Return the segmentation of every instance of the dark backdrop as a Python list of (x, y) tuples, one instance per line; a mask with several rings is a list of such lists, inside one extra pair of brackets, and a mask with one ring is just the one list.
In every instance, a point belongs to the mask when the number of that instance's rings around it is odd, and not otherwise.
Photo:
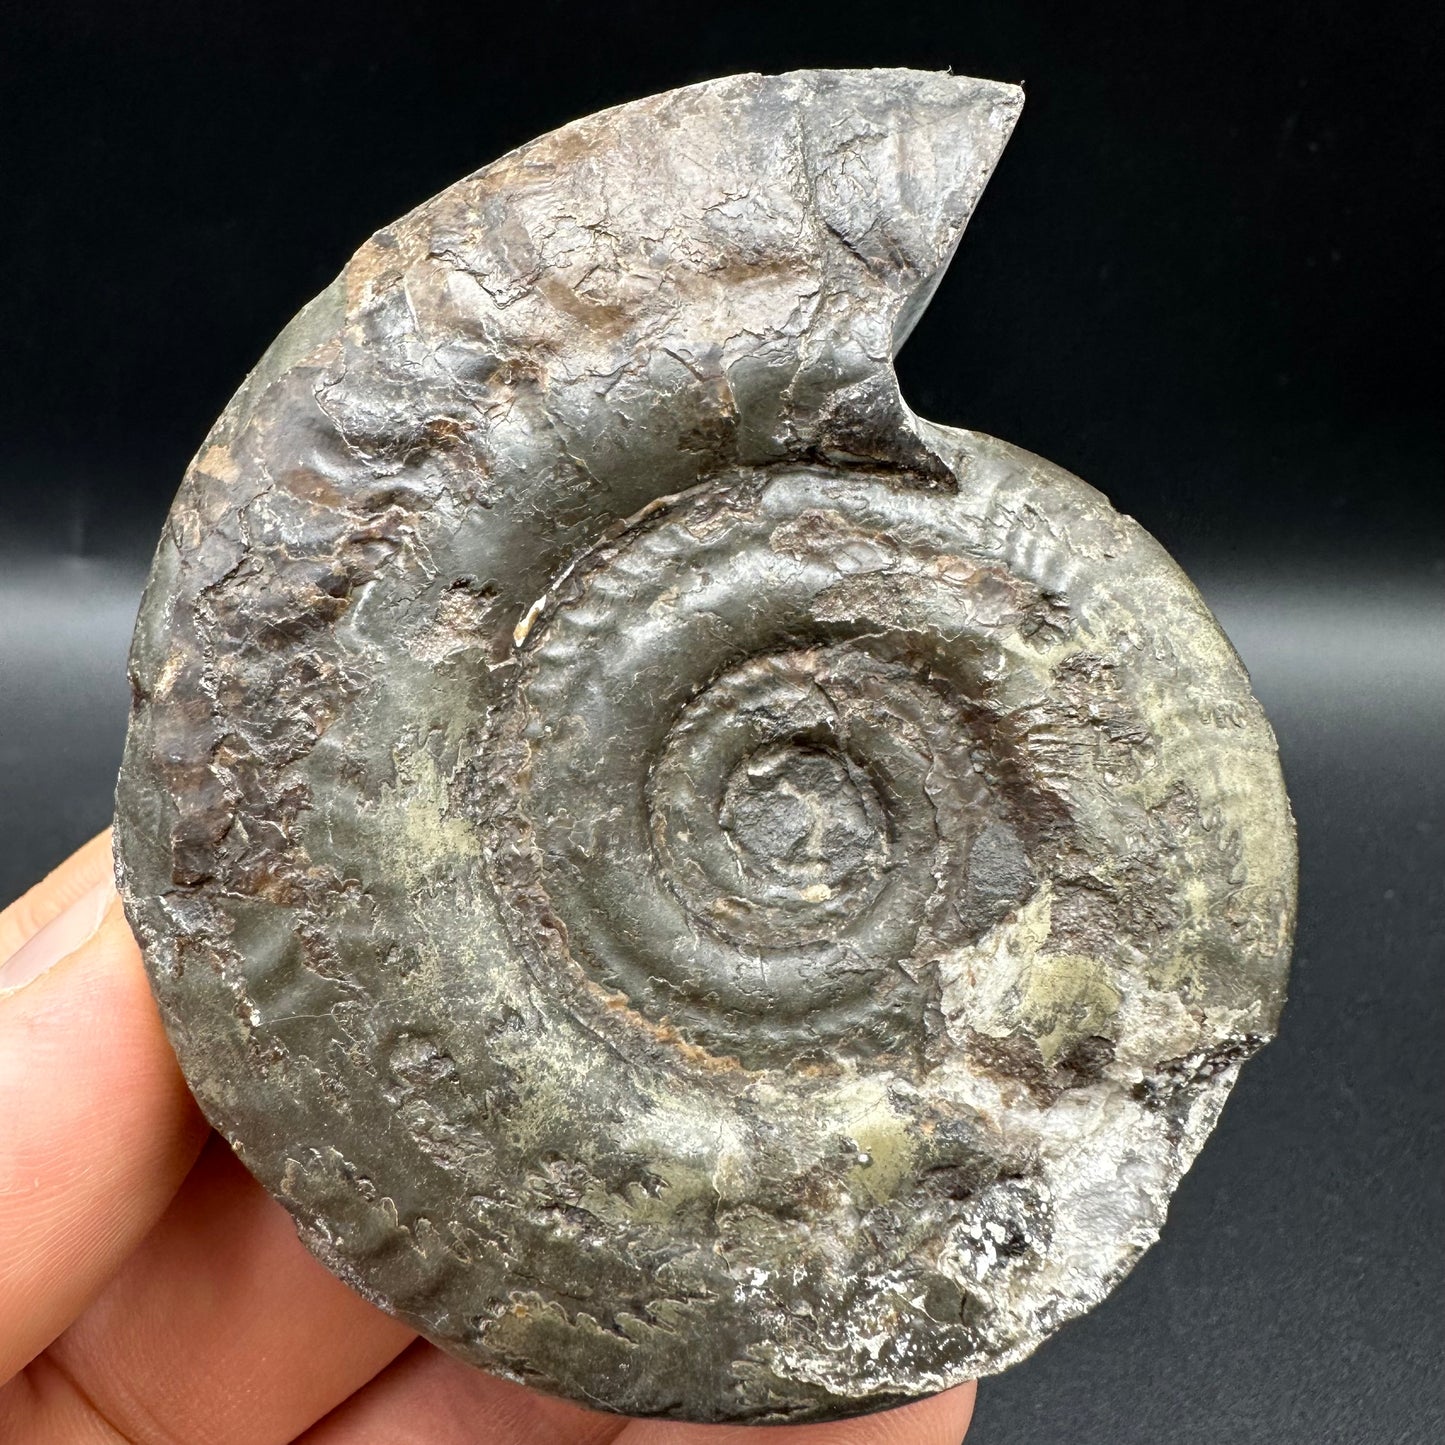
[(1180, 1190), (1163, 1240), (1110, 1301), (980, 1393), (976, 1445), (1063, 1441), (1076, 1445), (1408, 1445), (1445, 1439), (1442, 1417), (1442, 698), (1439, 360), (1442, 243), (1439, 7), (1374, 3), (910, 3), (412, 4), (49, 4), (0, 6), (0, 502), (0, 895), (13, 894), (106, 821), (125, 720), (124, 649), (148, 554), (187, 458), (265, 344), (372, 230), (518, 142), (602, 106), (721, 73), (827, 65), (942, 67), (1025, 84), (1026, 111), (946, 282), (899, 362), (906, 394), (924, 416), (995, 433), (1078, 471), (1151, 529), (1193, 574), (1241, 651), (1278, 731), (1302, 835), (1302, 914), (1292, 996), (1279, 1041), (1249, 1067), (1215, 1137)]

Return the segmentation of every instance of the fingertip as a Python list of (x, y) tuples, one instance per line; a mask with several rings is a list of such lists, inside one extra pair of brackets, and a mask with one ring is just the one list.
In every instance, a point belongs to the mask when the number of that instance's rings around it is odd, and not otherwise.
[(83, 845), (26, 892), (0, 912), (0, 965), (7, 960), (35, 935), (95, 885), (114, 878), (111, 829), (106, 828)]
[(185, 1085), (149, 990), (141, 959), (113, 890), (100, 889), (104, 908), (99, 924), (87, 939), (0, 1000), (0, 1379), (6, 1378), (54, 1338), (97, 1291), (163, 1211), (202, 1147), (208, 1129)]
[(107, 879), (93, 885), (60, 914), (53, 918), (6, 959), (0, 962), (0, 1000), (27, 985), (83, 945), (98, 931), (114, 894), (113, 884)]

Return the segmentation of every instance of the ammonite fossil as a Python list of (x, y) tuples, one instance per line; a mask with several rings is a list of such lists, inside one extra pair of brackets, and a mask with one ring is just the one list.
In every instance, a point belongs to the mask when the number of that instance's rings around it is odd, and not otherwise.
[(1007, 1366), (1110, 1290), (1158, 1233), (1170, 1194), (1280, 1010), (1294, 910), (1294, 836), (1271, 733), (1233, 651), (1178, 568), (1140, 528), (1070, 474), (1005, 442), (920, 421), (901, 400), (891, 359), (935, 286), (1019, 111), (1016, 88), (938, 73), (823, 71), (721, 79), (602, 112), (520, 148), (376, 235), (273, 344), (189, 469), (162, 540), (135, 637), (133, 720), (118, 794), (122, 887), (178, 1054), (203, 1108), (330, 1268), (443, 1347), (491, 1371), (610, 1410), (705, 1420), (802, 1421), (877, 1409)]

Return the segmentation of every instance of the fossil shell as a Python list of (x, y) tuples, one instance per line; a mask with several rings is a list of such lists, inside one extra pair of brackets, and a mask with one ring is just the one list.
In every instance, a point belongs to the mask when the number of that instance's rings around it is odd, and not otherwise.
[(703, 1420), (797, 1421), (877, 1409), (1005, 1367), (1107, 1293), (1157, 1235), (1171, 1190), (1215, 1121), (1240, 1065), (1276, 1027), (1294, 911), (1294, 835), (1271, 734), (1233, 652), (1184, 576), (1143, 530), (1061, 469), (999, 441), (918, 421), (900, 399), (891, 359), (948, 260), (1020, 107), (1016, 88), (946, 75), (844, 71), (731, 77), (580, 120), (461, 181), (373, 239), (279, 338), (221, 418), (187, 475), (158, 551), (133, 647), (134, 715), (117, 799), (122, 886), (175, 1047), (202, 1107), (332, 1270), (451, 1352), (512, 1378), (611, 1410)]

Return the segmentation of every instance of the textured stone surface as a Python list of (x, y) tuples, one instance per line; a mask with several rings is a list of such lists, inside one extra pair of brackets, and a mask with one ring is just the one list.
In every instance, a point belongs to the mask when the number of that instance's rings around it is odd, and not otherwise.
[(463, 180), (374, 238), (279, 338), (222, 417), (187, 474), (159, 549), (133, 648), (134, 715), (117, 799), (121, 884), (175, 1046), (201, 1104), (331, 1269), (445, 1347), (487, 1369), (606, 1409), (698, 1419), (805, 1420), (881, 1408), (1006, 1366), (1107, 1293), (1158, 1234), (1171, 1190), (1207, 1135), (1241, 1064), (1273, 1031), (1282, 1001), (1294, 907), (1294, 834), (1271, 736), (1233, 651), (1177, 568), (1145, 533), (1079, 480), (1007, 443), (918, 421), (900, 399), (891, 360), (948, 260), (1021, 104), (1015, 88), (949, 76), (878, 70), (736, 77), (648, 99), (576, 122)]

